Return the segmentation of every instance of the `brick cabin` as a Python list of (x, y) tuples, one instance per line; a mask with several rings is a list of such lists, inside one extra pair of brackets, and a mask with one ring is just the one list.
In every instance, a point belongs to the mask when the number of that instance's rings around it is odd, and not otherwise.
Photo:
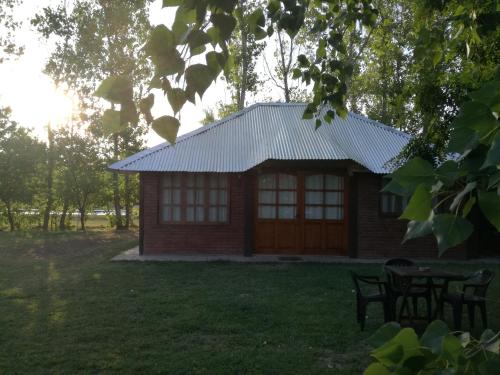
[[(396, 156), (409, 140), (409, 135), (351, 112), (345, 119), (335, 118), (332, 124), (324, 124), (315, 131), (314, 120), (302, 120), (304, 104), (267, 103), (254, 105), (224, 119), (179, 137), (175, 145), (164, 143), (113, 164), (110, 169), (126, 173), (140, 173), (140, 253), (149, 255), (164, 254), (222, 254), (251, 256), (256, 254), (319, 255), (359, 257), (437, 257), (437, 247), (433, 236), (401, 243), (407, 223), (397, 219), (403, 208), (403, 198), (381, 192), (387, 170), (387, 162)], [(447, 252), (448, 257), (467, 259), (467, 247), (463, 246)]]

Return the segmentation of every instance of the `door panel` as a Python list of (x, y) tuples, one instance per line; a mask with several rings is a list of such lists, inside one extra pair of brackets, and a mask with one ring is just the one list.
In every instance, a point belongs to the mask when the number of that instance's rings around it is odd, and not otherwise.
[(258, 189), (256, 203), (257, 205), (255, 253), (304, 254), (346, 255), (347, 251), (346, 230), (346, 201), (345, 176), (325, 173), (310, 174), (301, 174), (268, 173), (258, 176)]

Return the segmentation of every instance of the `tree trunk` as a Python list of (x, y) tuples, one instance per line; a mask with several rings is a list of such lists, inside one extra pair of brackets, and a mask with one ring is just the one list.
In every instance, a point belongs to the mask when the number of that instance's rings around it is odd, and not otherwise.
[[(281, 32), (279, 30), (277, 33), (278, 37), (281, 61), (283, 78), (283, 85), (284, 85), (283, 89), (285, 98), (285, 102), (288, 103), (290, 102), (290, 89), (288, 81), (289, 70), (289, 65), (286, 60), (285, 57), (284, 42), (281, 36)], [(292, 44), (293, 42), (291, 38), (290, 47), (290, 51), (292, 51)]]
[[(116, 223), (116, 229), (123, 229), (123, 223), (121, 213), (120, 197), (119, 184), (119, 176), (117, 171), (113, 171), (113, 187), (114, 203)], [(113, 135), (114, 145), (114, 156), (116, 162), (119, 158), (119, 150), (118, 135)]]
[(130, 183), (130, 177), (127, 173), (127, 175), (125, 175), (125, 229), (129, 229), (131, 222), (131, 204)]
[(81, 230), (84, 231), (85, 231), (85, 209), (83, 208), (79, 208), (80, 216), (80, 220)]
[(60, 218), (59, 225), (59, 229), (62, 231), (66, 230), (65, 219), (66, 221), (67, 212), (69, 208), (69, 205), (67, 200), (64, 200), (63, 205), (62, 213)]
[(11, 206), (10, 202), (6, 202), (7, 210), (7, 215), (11, 232), (13, 232), (15, 229), (15, 224)]
[[(241, 32), (242, 54), (242, 73), (240, 89), (240, 94), (238, 98), (238, 110), (242, 110), (245, 106), (246, 94), (248, 78), (248, 66), (249, 62), (248, 49), (248, 35), (246, 22), (244, 19), (241, 24)], [(245, 0), (240, 0), (241, 7), (243, 12)]]
[(44, 215), (42, 227), (43, 231), (48, 231), (49, 227), (50, 215), (52, 210), (53, 200), (52, 190), (53, 180), (54, 161), (53, 154), (53, 134), (51, 130), (50, 123), (48, 125), (48, 160), (47, 168), (48, 166), (47, 175), (47, 200)]

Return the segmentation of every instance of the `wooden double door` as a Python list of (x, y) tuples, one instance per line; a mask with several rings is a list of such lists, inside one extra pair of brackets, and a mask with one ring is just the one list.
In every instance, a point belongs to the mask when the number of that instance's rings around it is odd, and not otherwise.
[(330, 173), (272, 173), (259, 174), (256, 181), (255, 248), (256, 253), (280, 254), (327, 255), (347, 255), (347, 191), (346, 187), (347, 179), (345, 175)]

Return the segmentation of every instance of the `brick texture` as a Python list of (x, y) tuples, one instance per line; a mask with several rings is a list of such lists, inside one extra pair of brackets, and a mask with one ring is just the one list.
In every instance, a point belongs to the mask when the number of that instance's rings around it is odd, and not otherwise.
[[(368, 258), (371, 257), (398, 257), (421, 258), (436, 258), (438, 253), (436, 241), (433, 235), (407, 241), (405, 244), (401, 244), (404, 235), (406, 231), (407, 222), (393, 217), (385, 217), (379, 213), (379, 192), (381, 188), (381, 176), (368, 173), (360, 173), (358, 179), (358, 214), (357, 251), (358, 257)], [(448, 250), (445, 254), (444, 258), (462, 259), (466, 258), (466, 253), (465, 246), (461, 246), (456, 248)]]
[(244, 208), (243, 185), (243, 177), (238, 174), (228, 174), (230, 197), (230, 212), (229, 223), (213, 225), (207, 224), (198, 225), (184, 224), (160, 224), (159, 219), (159, 191), (160, 173), (141, 173), (141, 183), (143, 187), (143, 203), (144, 207), (143, 228), (144, 241), (143, 253), (150, 255), (165, 253), (180, 254), (198, 254), (202, 253), (243, 255), (244, 238), (243, 223)]

